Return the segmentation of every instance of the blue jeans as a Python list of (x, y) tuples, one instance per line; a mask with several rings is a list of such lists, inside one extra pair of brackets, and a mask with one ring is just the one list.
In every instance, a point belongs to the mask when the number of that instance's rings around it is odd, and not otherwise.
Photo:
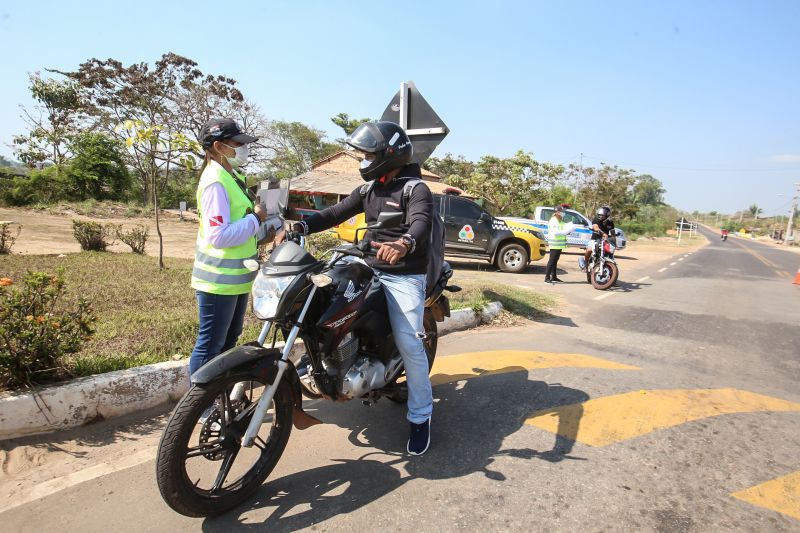
[(247, 308), (248, 294), (236, 295), (220, 295), (196, 291), (198, 304), (199, 326), (199, 334), (189, 362), (189, 371), (191, 375), (206, 363), (221, 353), (234, 347), (242, 331), (245, 312)]
[(418, 275), (398, 275), (374, 270), (385, 291), (389, 318), (395, 342), (403, 360), (408, 388), (407, 418), (410, 422), (418, 424), (424, 422), (431, 417), (433, 402), (427, 357), (423, 341), (424, 337), (423, 317), (424, 311), (426, 276), (422, 274)]

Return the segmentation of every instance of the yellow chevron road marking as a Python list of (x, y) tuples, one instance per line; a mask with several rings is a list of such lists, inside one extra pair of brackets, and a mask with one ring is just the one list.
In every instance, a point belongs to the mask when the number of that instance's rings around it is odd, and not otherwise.
[[(702, 390), (657, 390), (633, 392), (594, 399), (583, 403), (569, 405), (534, 413), (525, 423), (592, 446), (602, 446), (644, 435), (657, 430), (704, 418), (734, 413), (781, 411), (800, 411), (800, 404), (735, 389), (726, 388)], [(571, 425), (578, 425), (578, 432), (571, 431), (569, 435), (563, 434), (559, 427), (564, 427), (564, 420), (575, 419)]]
[(639, 370), (638, 367), (623, 364), (587, 355), (578, 354), (507, 350), (505, 351), (496, 351), (476, 352), (437, 358), (434, 364), (431, 380), (434, 385), (462, 380), (487, 375), (513, 372), (523, 369), (557, 368), (561, 367), (592, 368), (615, 370)]
[(800, 520), (800, 471), (774, 479), (758, 485), (732, 494), (731, 496), (757, 506), (772, 510)]

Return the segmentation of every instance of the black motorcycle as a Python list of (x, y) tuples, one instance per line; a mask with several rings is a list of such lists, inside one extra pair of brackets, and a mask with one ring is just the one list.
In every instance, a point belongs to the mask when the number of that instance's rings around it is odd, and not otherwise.
[[(252, 290), (253, 313), (265, 323), (257, 341), (229, 350), (206, 364), (192, 376), (193, 385), (175, 408), (160, 440), (157, 459), (157, 481), (162, 497), (170, 507), (182, 515), (197, 517), (219, 514), (241, 503), (263, 483), (282, 455), (293, 425), (299, 430), (321, 422), (303, 411), (302, 394), (336, 401), (358, 399), (371, 403), (384, 396), (401, 403), (407, 399), (402, 358), (396, 348), (388, 318), (384, 292), (372, 269), (362, 260), (371, 253), (367, 239), (358, 245), (334, 248), (330, 261), (320, 261), (304, 250), (304, 237), (290, 234), (286, 242), (276, 246), (263, 265), (253, 261), (248, 268), (259, 269)], [(442, 291), (460, 289), (447, 284), (453, 272), (445, 262), (439, 279), (428, 291), (424, 314), (425, 346), (430, 367), (435, 359), (437, 344), (437, 323), (450, 315), (449, 301)], [(378, 229), (400, 225), (403, 213), (381, 213), (376, 224), (364, 229)], [(290, 357), (297, 338), (302, 339), (306, 353), (293, 362)], [(286, 341), (281, 349), (278, 344), (279, 336)]]

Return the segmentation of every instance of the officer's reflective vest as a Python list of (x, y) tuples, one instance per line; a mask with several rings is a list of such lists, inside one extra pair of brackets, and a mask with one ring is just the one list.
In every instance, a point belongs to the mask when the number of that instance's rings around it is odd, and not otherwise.
[(567, 246), (567, 239), (566, 235), (556, 235), (557, 232), (563, 232), (566, 224), (562, 221), (559, 221), (557, 217), (553, 215), (548, 224), (548, 231), (547, 238), (549, 249), (564, 250)]
[(191, 285), (194, 289), (208, 293), (224, 295), (237, 295), (249, 293), (257, 273), (244, 268), (243, 260), (257, 258), (257, 246), (255, 235), (242, 244), (226, 248), (215, 248), (205, 239), (203, 219), (206, 215), (202, 211), (202, 195), (205, 188), (214, 183), (221, 183), (225, 189), (230, 205), (230, 224), (246, 217), (248, 208), (252, 211), (254, 204), (235, 180), (223, 167), (211, 160), (202, 173), (196, 196), (200, 223), (196, 243), (196, 254), (193, 268)]

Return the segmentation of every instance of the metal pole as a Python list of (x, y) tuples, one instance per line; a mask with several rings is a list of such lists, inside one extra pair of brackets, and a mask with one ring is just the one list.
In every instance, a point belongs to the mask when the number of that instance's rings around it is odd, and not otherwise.
[(790, 211), (789, 216), (787, 227), (786, 234), (784, 238), (784, 245), (787, 246), (789, 245), (789, 238), (792, 234), (793, 226), (794, 214), (797, 209), (798, 205), (798, 197), (800, 197), (800, 183), (795, 183), (796, 188), (796, 192), (793, 198), (792, 206)]
[(683, 225), (683, 217), (681, 217), (681, 221), (679, 223), (679, 231), (678, 244), (682, 243), (681, 242)]
[(399, 124), (404, 130), (408, 128), (408, 82), (401, 82), (400, 88), (399, 115)]

